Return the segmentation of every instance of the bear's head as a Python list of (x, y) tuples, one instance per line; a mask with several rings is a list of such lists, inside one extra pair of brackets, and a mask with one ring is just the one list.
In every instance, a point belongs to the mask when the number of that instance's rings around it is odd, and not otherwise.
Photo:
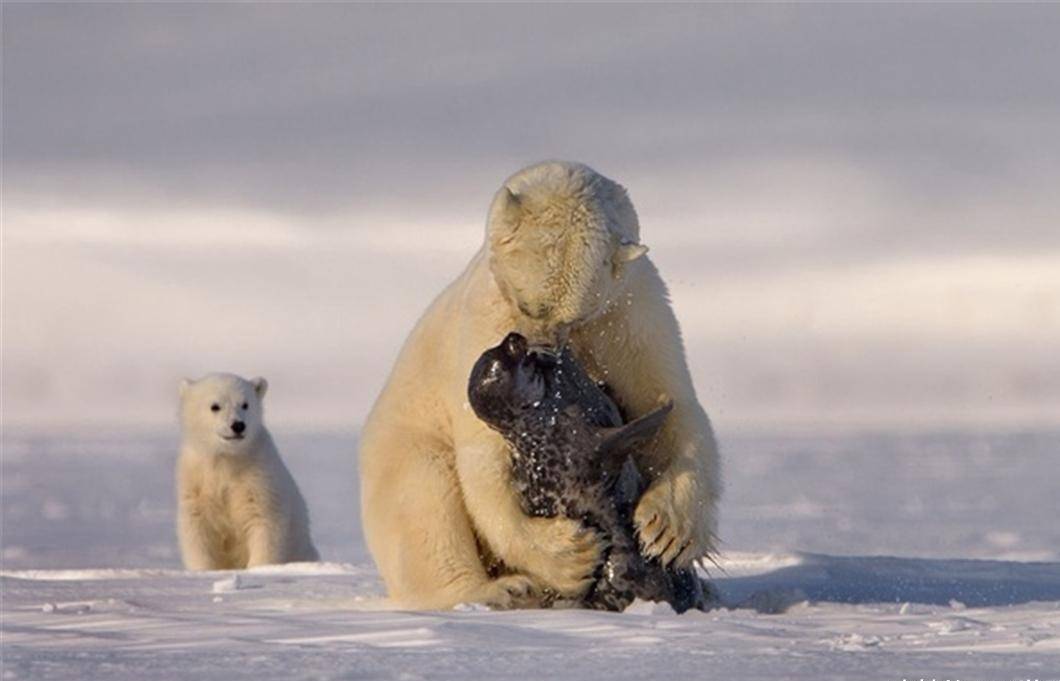
[(268, 386), (267, 381), (260, 377), (248, 380), (232, 374), (214, 373), (197, 380), (184, 379), (180, 384), (181, 414), (182, 433), (185, 439), (201, 446), (202, 450), (228, 454), (238, 454), (249, 450), (264, 430), (262, 401)]
[(562, 346), (570, 329), (597, 316), (614, 304), (623, 293), (628, 264), (645, 254), (648, 248), (640, 244), (638, 218), (624, 188), (582, 164), (554, 161), (528, 167), (509, 178), (495, 196), (490, 209), (487, 231), (491, 273), (516, 318), (516, 328), (535, 345)]

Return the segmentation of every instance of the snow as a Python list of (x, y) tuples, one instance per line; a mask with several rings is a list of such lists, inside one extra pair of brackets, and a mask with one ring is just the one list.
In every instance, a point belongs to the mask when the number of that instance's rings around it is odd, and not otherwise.
[(2, 466), (2, 679), (289, 678), (360, 679), (658, 678), (664, 676), (755, 679), (901, 678), (1060, 679), (1060, 530), (1056, 521), (1055, 470), (1060, 433), (867, 434), (806, 437), (747, 435), (723, 439), (728, 478), (721, 533), (727, 542), (716, 566), (707, 566), (726, 606), (707, 613), (674, 614), (666, 605), (637, 602), (622, 614), (581, 611), (495, 612), (474, 603), (443, 612), (407, 612), (390, 608), (360, 537), (353, 435), (277, 433), (278, 442), (309, 501), (316, 539), (327, 563), (274, 566), (236, 572), (188, 573), (180, 570), (172, 525), (172, 471), (175, 433), (5, 433)]

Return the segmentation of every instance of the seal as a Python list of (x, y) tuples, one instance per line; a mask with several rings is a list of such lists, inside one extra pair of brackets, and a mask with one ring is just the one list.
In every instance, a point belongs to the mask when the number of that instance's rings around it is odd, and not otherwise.
[(637, 450), (655, 436), (673, 407), (668, 400), (648, 414), (625, 424), (621, 411), (602, 384), (595, 384), (568, 349), (557, 353), (531, 349), (525, 337), (513, 331), (497, 346), (484, 352), (473, 367), (468, 384), (468, 401), (477, 416), (504, 437), (510, 447), (512, 480), (524, 510), (530, 516), (553, 517), (560, 515), (580, 521), (602, 534), (607, 546), (602, 564), (594, 576), (595, 581), (578, 605), (595, 609), (621, 611), (636, 598), (668, 603), (679, 613), (692, 608), (707, 609), (704, 585), (692, 569), (676, 570), (641, 555), (632, 520), (636, 503), (646, 486), (637, 464)]

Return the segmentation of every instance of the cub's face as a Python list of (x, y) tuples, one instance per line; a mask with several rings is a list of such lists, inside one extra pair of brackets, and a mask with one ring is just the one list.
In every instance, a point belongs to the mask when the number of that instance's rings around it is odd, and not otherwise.
[(531, 345), (562, 346), (570, 329), (599, 315), (619, 297), (624, 285), (625, 264), (648, 251), (643, 245), (624, 243), (608, 229), (605, 212), (591, 203), (571, 201), (548, 201), (533, 197), (520, 197), (505, 189), (497, 197), (491, 213), (490, 236), (490, 266), (499, 290), (512, 309), (518, 331), (527, 337)]
[(267, 389), (267, 382), (262, 378), (247, 380), (231, 374), (211, 374), (196, 381), (186, 379), (180, 384), (182, 430), (185, 439), (195, 442), (205, 450), (226, 454), (238, 454), (249, 448), (263, 430), (263, 414), (262, 399)]

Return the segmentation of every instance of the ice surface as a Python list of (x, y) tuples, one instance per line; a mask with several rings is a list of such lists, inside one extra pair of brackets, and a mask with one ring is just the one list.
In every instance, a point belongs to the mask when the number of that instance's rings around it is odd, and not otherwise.
[(669, 676), (754, 679), (1057, 678), (1060, 672), (1060, 532), (1055, 521), (1055, 465), (1060, 433), (837, 436), (816, 438), (746, 437), (722, 440), (728, 481), (721, 531), (725, 551), (710, 571), (726, 608), (678, 616), (654, 604), (637, 603), (623, 614), (576, 611), (494, 612), (472, 603), (447, 612), (404, 612), (390, 608), (360, 538), (353, 436), (276, 434), (282, 449), (309, 502), (317, 544), (328, 563), (273, 566), (238, 572), (185, 573), (180, 568), (172, 526), (174, 435), (5, 435), (3, 464), (2, 646), (4, 679), (285, 678), (361, 679), (658, 678)]

